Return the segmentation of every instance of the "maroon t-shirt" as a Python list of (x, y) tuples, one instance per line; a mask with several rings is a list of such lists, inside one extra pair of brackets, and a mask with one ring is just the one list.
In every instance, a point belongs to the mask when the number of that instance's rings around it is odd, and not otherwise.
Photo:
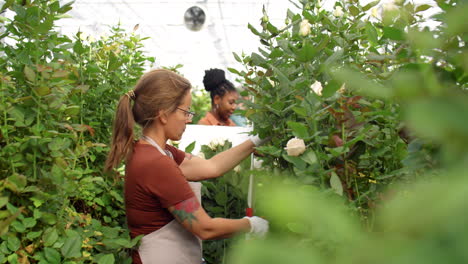
[[(185, 153), (171, 146), (166, 145), (166, 149), (172, 153), (174, 158), (164, 155), (152, 145), (137, 142), (134, 146), (132, 157), (126, 164), (126, 171), (124, 191), (127, 221), (130, 232), (132, 238), (142, 234), (145, 235), (157, 230), (172, 221), (175, 217), (166, 209), (171, 206), (195, 196), (179, 167), (185, 157)], [(142, 263), (136, 250), (133, 255), (133, 263)]]

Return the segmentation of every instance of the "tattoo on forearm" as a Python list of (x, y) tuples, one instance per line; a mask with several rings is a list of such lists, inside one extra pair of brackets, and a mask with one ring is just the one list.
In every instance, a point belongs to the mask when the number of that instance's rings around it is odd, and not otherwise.
[(190, 226), (192, 225), (192, 221), (197, 221), (197, 219), (193, 214), (200, 206), (200, 205), (196, 197), (191, 198), (183, 201), (175, 205), (173, 213), (181, 222), (185, 221), (189, 221), (188, 222)]

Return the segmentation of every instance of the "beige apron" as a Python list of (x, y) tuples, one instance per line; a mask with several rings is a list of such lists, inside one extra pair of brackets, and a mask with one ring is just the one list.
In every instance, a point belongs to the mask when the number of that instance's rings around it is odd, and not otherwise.
[[(141, 239), (141, 243), (138, 249), (138, 253), (143, 264), (198, 264), (202, 263), (202, 253), (201, 240), (183, 227), (178, 221), (175, 219), (161, 228), (145, 236)], [(195, 194), (201, 205), (201, 188), (202, 184), (198, 182), (188, 182), (191, 188)], [(154, 146), (163, 153), (158, 145)], [(148, 141), (145, 137), (144, 139)]]
[[(197, 237), (185, 229), (178, 221), (174, 219), (163, 227), (162, 228), (144, 236), (141, 241), (138, 251), (143, 264), (198, 264), (202, 263), (202, 255), (201, 240)], [(188, 182), (200, 203), (201, 197), (201, 183), (197, 182)]]

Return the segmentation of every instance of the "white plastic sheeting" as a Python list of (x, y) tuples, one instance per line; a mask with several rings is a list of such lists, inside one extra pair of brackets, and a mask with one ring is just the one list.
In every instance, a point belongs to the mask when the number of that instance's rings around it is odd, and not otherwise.
[[(194, 85), (203, 88), (202, 81), (204, 70), (217, 67), (225, 70), (229, 67), (241, 67), (234, 59), (232, 52), (240, 53), (244, 52), (248, 54), (256, 50), (261, 45), (258, 38), (247, 27), (248, 22), (260, 29), (260, 20), (262, 16), (262, 5), (266, 8), (270, 18), (274, 25), (283, 26), (287, 8), (295, 9), (294, 5), (287, 0), (208, 0), (202, 1), (174, 0), (76, 0), (69, 14), (73, 17), (59, 21), (60, 30), (66, 34), (75, 34), (79, 29), (86, 34), (96, 37), (108, 33), (110, 27), (120, 22), (123, 28), (130, 31), (139, 23), (137, 34), (151, 38), (144, 43), (149, 55), (156, 57), (156, 67), (165, 66), (185, 65), (180, 70)], [(200, 6), (206, 11), (207, 19), (204, 26), (200, 31), (194, 32), (186, 28), (184, 24), (184, 14), (187, 9), (194, 5)], [(235, 77), (226, 71), (228, 78), (234, 81)]]

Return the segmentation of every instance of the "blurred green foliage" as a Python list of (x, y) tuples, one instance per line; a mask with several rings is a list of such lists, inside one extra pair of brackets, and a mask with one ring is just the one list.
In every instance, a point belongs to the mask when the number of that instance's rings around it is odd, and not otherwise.
[(193, 117), (192, 122), (192, 124), (197, 124), (199, 120), (203, 118), (207, 112), (211, 111), (211, 101), (209, 93), (204, 90), (201, 90), (196, 87), (192, 89), (192, 101), (191, 110), (195, 112), (197, 114)]
[[(235, 57), (247, 67), (242, 71), (231, 69), (244, 79), (256, 101), (245, 114), (254, 121), (256, 132), (263, 136), (273, 136), (272, 145), (261, 148), (273, 171), (256, 174), (257, 210), (270, 221), (272, 229), (266, 240), (240, 242), (231, 254), (231, 263), (466, 263), (468, 259), (465, 249), (468, 235), (465, 197), (467, 184), (468, 136), (467, 55), (468, 28), (463, 17), (468, 11), (467, 2), (454, 0), (433, 2), (442, 10), (431, 18), (438, 25), (433, 28), (420, 26), (424, 20), (421, 12), (430, 8), (425, 4), (417, 6), (412, 2), (402, 0), (376, 10), (377, 16), (369, 12), (378, 2), (360, 6), (357, 1), (339, 1), (334, 5), (344, 10), (342, 15), (321, 9), (316, 1), (300, 1), (302, 14), (288, 13), (289, 28), (277, 29), (263, 18), (261, 32), (250, 26), (252, 32), (258, 36), (264, 46), (250, 56)], [(358, 97), (359, 109), (349, 109), (356, 120), (377, 126), (377, 130), (352, 130), (345, 126), (339, 135), (348, 147), (337, 150), (330, 142), (321, 141), (321, 135), (334, 132), (321, 117), (327, 107), (340, 102), (344, 96), (348, 100)], [(357, 174), (348, 169), (348, 175), (359, 176), (360, 168), (367, 171), (378, 168), (372, 179), (380, 183), (379, 189), (344, 184), (348, 181), (326, 155), (339, 151), (335, 157), (346, 157), (357, 143), (356, 138), (364, 142), (366, 151), (359, 153)], [(360, 191), (358, 195), (344, 199), (334, 193), (333, 182), (329, 186), (305, 181), (301, 173), (314, 177), (323, 177), (331, 171), (336, 172), (345, 187)], [(285, 156), (282, 148), (291, 136), (303, 137), (309, 150), (297, 158), (292, 159)], [(315, 152), (319, 165), (310, 171), (303, 163), (309, 160), (309, 151)], [(311, 25), (311, 34), (299, 35), (300, 23), (305, 18)], [(317, 80), (325, 84), (321, 96), (311, 91), (309, 87)], [(367, 202), (367, 212), (363, 215), (353, 208), (365, 206), (362, 202), (363, 197)], [(336, 93), (344, 82), (347, 90), (344, 94)], [(286, 102), (282, 107), (275, 107), (275, 102)], [(336, 111), (346, 112), (341, 103)], [(271, 128), (271, 115), (275, 115), (275, 122)], [(382, 159), (382, 153), (387, 153), (387, 158)], [(374, 132), (381, 141), (375, 141)], [(369, 111), (361, 111), (366, 106)]]

